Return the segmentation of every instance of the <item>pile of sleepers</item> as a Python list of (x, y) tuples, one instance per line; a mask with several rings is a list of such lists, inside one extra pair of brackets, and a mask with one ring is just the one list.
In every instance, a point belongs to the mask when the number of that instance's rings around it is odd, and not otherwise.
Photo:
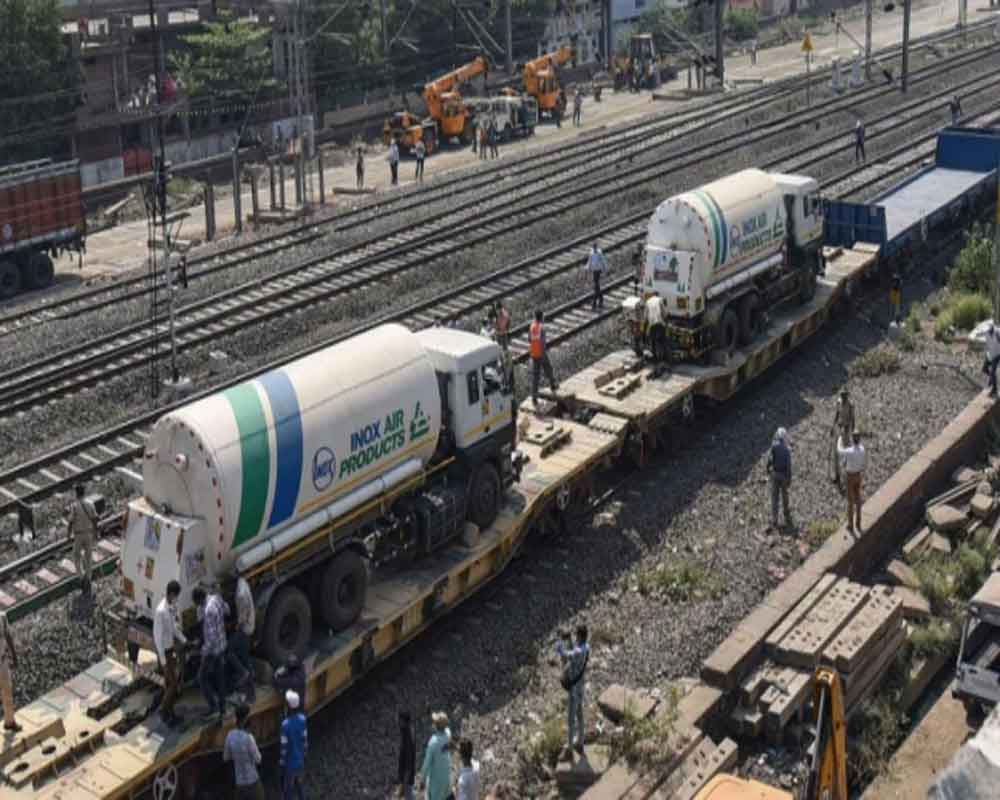
[(925, 523), (905, 544), (902, 551), (903, 559), (911, 564), (930, 554), (949, 555), (964, 542), (983, 542), (990, 546), (996, 545), (1000, 536), (1000, 518), (996, 515), (1000, 507), (996, 495), (996, 486), (1000, 479), (998, 472), (1000, 461), (991, 457), (991, 461), (995, 466), (981, 471), (965, 467), (957, 470), (953, 477), (953, 488), (926, 503)]
[(902, 599), (896, 595), (892, 587), (879, 586), (869, 587), (829, 573), (822, 577), (765, 641), (765, 660), (741, 683), (738, 703), (730, 716), (732, 733), (742, 740), (752, 740), (764, 736), (770, 744), (779, 745), (786, 741), (800, 742), (810, 720), (804, 714), (812, 695), (812, 680), (818, 666), (824, 665), (836, 668), (842, 681), (846, 714), (852, 715), (878, 686), (906, 638)]

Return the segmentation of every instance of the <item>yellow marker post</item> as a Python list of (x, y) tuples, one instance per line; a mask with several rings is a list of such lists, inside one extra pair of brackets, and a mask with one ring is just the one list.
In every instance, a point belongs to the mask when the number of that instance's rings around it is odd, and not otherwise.
[(807, 79), (806, 82), (807, 107), (811, 106), (811, 81), (810, 77), (811, 55), (813, 48), (810, 32), (806, 31), (801, 47), (802, 52), (805, 54), (806, 70)]

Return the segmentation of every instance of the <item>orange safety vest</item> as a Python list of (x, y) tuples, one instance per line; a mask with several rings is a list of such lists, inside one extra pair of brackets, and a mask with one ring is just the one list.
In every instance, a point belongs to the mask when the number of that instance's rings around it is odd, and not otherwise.
[(543, 330), (542, 323), (538, 321), (534, 321), (531, 325), (529, 331), (530, 353), (531, 358), (536, 359), (542, 358), (544, 353), (542, 335)]

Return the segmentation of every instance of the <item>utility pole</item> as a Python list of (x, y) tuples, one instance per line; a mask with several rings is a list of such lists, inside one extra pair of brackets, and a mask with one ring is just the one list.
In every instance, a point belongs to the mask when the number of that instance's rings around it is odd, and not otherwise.
[(505, 5), (505, 21), (506, 43), (506, 70), (509, 77), (513, 77), (514, 72), (513, 53), (512, 18), (512, 4), (513, 0), (506, 0)]
[(159, 312), (157, 255), (156, 228), (160, 225), (164, 254), (169, 310), (169, 332), (171, 343), (171, 376), (174, 383), (178, 382), (178, 373), (176, 361), (176, 344), (174, 334), (174, 313), (172, 273), (170, 265), (170, 239), (167, 220), (166, 191), (168, 179), (165, 151), (165, 136), (162, 110), (162, 92), (161, 47), (154, 0), (149, 0), (150, 27), (152, 43), (156, 104), (155, 121), (155, 134), (158, 146), (158, 154), (155, 158), (151, 208), (152, 212), (151, 238), (149, 244), (149, 273), (151, 296), (151, 319), (153, 328), (151, 370), (151, 397), (156, 398), (160, 392), (158, 341)]
[(715, 54), (716, 72), (720, 87), (724, 85), (724, 16), (725, 0), (715, 0)]
[(902, 52), (901, 75), (901, 91), (906, 94), (908, 87), (909, 55), (910, 25), (912, 0), (904, 0), (903, 5), (903, 33)]
[(388, 75), (390, 87), (390, 91), (394, 91), (394, 74), (391, 61), (388, 29), (387, 24), (387, 17), (386, 0), (380, 0), (379, 4), (380, 14), (380, 25), (382, 45), (382, 53), (383, 63)]
[(865, 70), (866, 82), (871, 82), (872, 43), (873, 23), (873, 0), (865, 0), (865, 18), (866, 22), (865, 33)]
[[(967, 24), (967, 16), (968, 0), (959, 0), (958, 7), (958, 21), (957, 25), (959, 29), (965, 31)], [(992, 0), (991, 1), (991, 8), (992, 6)]]
[(997, 168), (998, 181), (997, 190), (997, 205), (995, 215), (995, 222), (993, 240), (992, 256), (995, 279), (994, 294), (993, 320), (996, 322), (1000, 321), (1000, 161), (998, 161)]

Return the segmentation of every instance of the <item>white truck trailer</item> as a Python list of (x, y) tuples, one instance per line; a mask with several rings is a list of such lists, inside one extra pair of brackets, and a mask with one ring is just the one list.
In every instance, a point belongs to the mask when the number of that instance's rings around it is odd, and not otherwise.
[(817, 181), (809, 177), (765, 172), (758, 169), (748, 169), (663, 201), (650, 218), (639, 296), (625, 300), (624, 311), (631, 320), (641, 319), (644, 298), (655, 292), (664, 300), (668, 341), (673, 357), (695, 360), (717, 349), (729, 352), (757, 335), (764, 312), (791, 297), (806, 302), (814, 296), (817, 275), (822, 272), (823, 213)]
[(217, 584), (228, 590), (241, 575), (253, 586), (259, 621), (255, 639), (261, 653), (275, 665), (307, 647), (315, 626), (341, 630), (353, 623), (364, 606), (369, 568), (432, 552), (461, 534), (467, 520), (485, 529), (495, 520), (506, 488), (515, 481), (513, 392), (500, 365), (500, 349), (493, 341), (458, 330), (434, 328), (414, 333), (399, 325), (385, 325), (165, 415), (155, 425), (144, 447), (143, 496), (131, 502), (121, 554), (122, 586), (132, 660), (140, 647), (152, 649), (151, 619), (169, 581), (177, 580), (182, 588), (178, 609), (184, 629), (196, 625), (191, 595), (195, 586)]

